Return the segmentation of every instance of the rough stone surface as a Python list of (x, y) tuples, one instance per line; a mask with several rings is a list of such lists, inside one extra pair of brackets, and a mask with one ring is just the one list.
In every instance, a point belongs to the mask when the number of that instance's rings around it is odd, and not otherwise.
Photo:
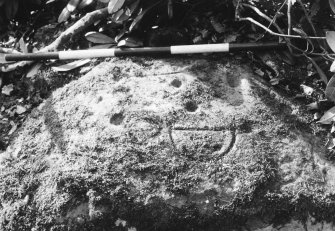
[(191, 57), (162, 59), (113, 59), (102, 63), (81, 78), (54, 92), (51, 97), (33, 111), (6, 152), (1, 154), (0, 175), (0, 230), (121, 230), (134, 227), (138, 230), (227, 230), (242, 228), (249, 230), (287, 230), (275, 223), (282, 214), (288, 214), (301, 221), (312, 215), (314, 219), (332, 219), (335, 168), (324, 159), (321, 139), (315, 136), (302, 115), (301, 109), (284, 100), (254, 75), (249, 67), (231, 58)]

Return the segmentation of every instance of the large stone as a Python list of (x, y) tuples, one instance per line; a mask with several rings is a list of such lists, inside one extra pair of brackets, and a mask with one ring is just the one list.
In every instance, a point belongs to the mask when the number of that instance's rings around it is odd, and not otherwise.
[(164, 59), (114, 59), (102, 63), (81, 78), (54, 92), (51, 97), (33, 111), (6, 152), (1, 155), (0, 212), (1, 230), (115, 230), (115, 226), (135, 227), (139, 230), (189, 230), (229, 229), (247, 225), (248, 217), (261, 216), (270, 223), (279, 214), (284, 213), (304, 216), (310, 214), (325, 218), (330, 210), (335, 183), (333, 165), (324, 159), (322, 144), (304, 119), (303, 112), (298, 106), (286, 101), (254, 75), (248, 66), (227, 58), (183, 58)]

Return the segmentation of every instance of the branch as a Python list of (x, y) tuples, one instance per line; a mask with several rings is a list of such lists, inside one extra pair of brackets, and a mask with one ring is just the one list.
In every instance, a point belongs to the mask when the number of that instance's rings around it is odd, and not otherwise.
[(281, 11), (283, 7), (284, 7), (288, 0), (285, 0), (278, 10), (277, 11), (274, 16), (272, 20), (268, 26), (269, 29), (273, 23), (275, 23), (280, 11)]
[[(108, 15), (108, 11), (107, 7), (88, 13), (74, 24), (62, 33), (61, 34), (56, 40), (47, 46), (39, 50), (38, 52), (47, 52), (54, 51), (58, 49), (67, 42), (73, 37), (73, 35), (77, 34), (83, 31), (97, 21), (106, 18)], [(20, 67), (24, 67), (25, 66), (30, 65), (35, 62), (33, 61), (21, 61), (23, 62), (19, 62), (11, 64), (4, 64), (6, 65), (0, 67), (0, 72), (8, 72), (13, 71)]]
[(73, 36), (73, 35), (78, 34), (97, 21), (107, 17), (108, 13), (108, 11), (107, 7), (102, 9), (101, 9), (88, 13), (74, 24), (61, 34), (54, 42), (40, 50), (40, 52), (56, 51), (57, 49), (65, 43), (69, 41)]

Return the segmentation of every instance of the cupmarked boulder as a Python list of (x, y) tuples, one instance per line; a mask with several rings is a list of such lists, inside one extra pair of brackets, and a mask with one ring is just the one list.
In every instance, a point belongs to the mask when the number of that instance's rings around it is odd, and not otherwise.
[(231, 58), (223, 57), (193, 57), (152, 59), (146, 58), (110, 59), (103, 62), (79, 79), (57, 90), (30, 115), (6, 151), (0, 155), (0, 230), (125, 230), (129, 229), (144, 230), (231, 230), (244, 228), (248, 230), (280, 230), (275, 224), (284, 216), (297, 220), (308, 218), (331, 220), (334, 202), (335, 168), (324, 156), (322, 137), (315, 136), (302, 109), (282, 96), (253, 74), (251, 68)]

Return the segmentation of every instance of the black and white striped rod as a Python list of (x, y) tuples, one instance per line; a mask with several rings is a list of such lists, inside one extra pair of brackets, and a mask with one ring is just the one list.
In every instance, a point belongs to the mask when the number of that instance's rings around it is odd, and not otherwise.
[(221, 44), (214, 44), (192, 45), (182, 45), (166, 47), (154, 47), (132, 48), (118, 48), (98, 49), (80, 50), (76, 50), (53, 52), (38, 53), (20, 54), (1, 54), (0, 60), (5, 62), (12, 61), (37, 60), (57, 59), (62, 60), (91, 58), (108, 57), (143, 55), (177, 54), (211, 53), (226, 52), (232, 52), (244, 50), (276, 49), (284, 48), (286, 44), (282, 43), (223, 43)]

